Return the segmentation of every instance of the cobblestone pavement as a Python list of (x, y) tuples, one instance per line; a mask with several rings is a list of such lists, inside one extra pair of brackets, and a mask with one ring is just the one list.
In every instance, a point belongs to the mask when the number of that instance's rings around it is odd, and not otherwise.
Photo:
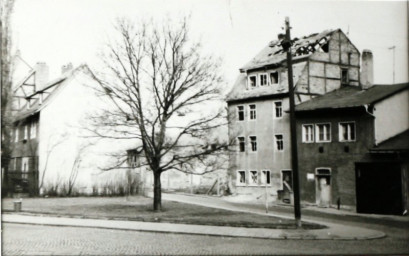
[[(396, 237), (363, 241), (320, 241), (278, 240), (216, 237), (193, 235), (185, 235), (157, 233), (87, 228), (63, 227), (3, 223), (2, 246), (2, 255), (216, 255), (227, 254), (231, 255), (294, 254), (373, 254), (377, 253), (386, 254), (409, 254), (409, 245), (406, 237)], [(393, 228), (390, 232), (398, 231)]]

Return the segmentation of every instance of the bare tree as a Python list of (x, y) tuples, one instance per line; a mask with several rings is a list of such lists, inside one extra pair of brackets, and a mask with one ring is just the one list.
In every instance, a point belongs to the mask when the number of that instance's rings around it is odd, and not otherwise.
[(211, 135), (213, 130), (226, 124), (225, 112), (223, 108), (217, 109), (212, 107), (221, 102), (220, 90), (222, 83), (220, 72), (220, 60), (202, 54), (200, 44), (191, 42), (186, 18), (177, 24), (168, 20), (159, 25), (144, 22), (136, 24), (122, 18), (116, 24), (117, 37), (113, 37), (103, 53), (102, 58), (108, 71), (95, 76), (101, 87), (101, 93), (107, 96), (115, 105), (115, 109), (107, 109), (99, 118), (93, 117), (97, 125), (93, 131), (96, 136), (119, 139), (133, 139), (139, 142), (141, 155), (144, 159), (141, 163), (146, 164), (153, 173), (154, 179), (154, 189), (153, 210), (161, 211), (161, 174), (167, 170), (174, 169), (189, 173), (205, 173), (221, 168), (221, 156), (229, 143)]
[[(11, 32), (9, 28), (11, 15), (14, 4), (14, 0), (3, 0), (0, 4), (0, 47), (1, 69), (1, 137), (1, 154), (2, 172), (7, 175), (11, 152), (11, 130), (12, 118), (11, 114), (12, 94), (12, 73), (11, 69), (12, 67), (10, 50), (11, 46)], [(7, 180), (7, 176), (4, 176), (4, 180)], [(8, 186), (2, 186), (3, 188)]]
[(45, 175), (47, 171), (48, 165), (51, 155), (57, 147), (67, 140), (67, 134), (65, 133), (60, 136), (61, 137), (55, 138), (55, 135), (50, 135), (48, 139), (47, 148), (46, 153), (45, 151), (44, 165), (41, 178), (40, 181), (39, 188), (39, 192), (44, 186), (44, 181)]
[(71, 170), (68, 180), (68, 186), (67, 195), (71, 195), (73, 191), (74, 186), (76, 182), (80, 168), (81, 163), (85, 154), (87, 149), (92, 146), (94, 145), (94, 144), (90, 142), (86, 142), (86, 143), (81, 144), (78, 148), (77, 152), (76, 152), (73, 164)]

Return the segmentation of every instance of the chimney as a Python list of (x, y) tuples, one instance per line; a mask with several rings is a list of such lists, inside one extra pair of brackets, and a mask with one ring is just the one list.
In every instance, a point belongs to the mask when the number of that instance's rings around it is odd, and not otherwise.
[(373, 55), (371, 51), (366, 49), (364, 49), (362, 53), (361, 73), (360, 77), (362, 89), (366, 89), (370, 88), (373, 84), (374, 75), (373, 72)]
[(71, 62), (67, 64), (62, 66), (61, 69), (61, 74), (64, 74), (72, 70), (73, 68), (73, 66)]
[(49, 69), (48, 65), (44, 62), (37, 62), (34, 68), (35, 72), (35, 83), (36, 89), (37, 91), (43, 89), (45, 84), (48, 82), (49, 76)]

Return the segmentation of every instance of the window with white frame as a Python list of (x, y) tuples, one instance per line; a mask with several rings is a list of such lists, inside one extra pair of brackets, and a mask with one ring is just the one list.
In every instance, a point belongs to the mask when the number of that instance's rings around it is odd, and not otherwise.
[(256, 152), (257, 150), (257, 137), (255, 136), (250, 136), (249, 139), (250, 137), (250, 142), (251, 150), (252, 152)]
[(264, 73), (259, 75), (260, 81), (260, 86), (264, 86), (268, 85), (267, 74)]
[(319, 142), (330, 142), (331, 140), (331, 125), (328, 123), (324, 124), (316, 124), (316, 133), (315, 131), (316, 137), (316, 141)]
[(339, 141), (344, 142), (351, 141), (355, 141), (356, 137), (355, 124), (355, 122), (342, 122), (344, 123), (339, 123)]
[(284, 150), (283, 135), (281, 134), (276, 134), (275, 137), (275, 150), (278, 151), (282, 151)]
[(311, 124), (304, 124), (306, 125), (302, 125), (302, 142), (306, 143), (310, 143), (314, 142), (314, 126)]
[(255, 120), (256, 118), (256, 106), (255, 104), (251, 104), (250, 106), (249, 104), (249, 119), (251, 120)]
[(249, 88), (255, 88), (257, 84), (257, 76), (253, 75), (251, 76), (249, 76), (248, 80)]
[(237, 140), (238, 138), (239, 150), (241, 152), (245, 152), (245, 138), (243, 137), (238, 137)]
[(28, 127), (29, 127), (27, 123), (25, 126), (24, 124), (24, 138), (22, 139), (27, 140), (28, 138)]
[(250, 174), (249, 185), (258, 185), (258, 171), (254, 170), (252, 170), (248, 173)]
[(237, 171), (237, 179), (236, 184), (239, 185), (245, 185), (246, 183), (246, 172), (244, 171)]
[(15, 142), (18, 142), (19, 138), (19, 127), (16, 127), (15, 130)]
[(271, 183), (271, 181), (270, 170), (262, 170), (261, 175), (261, 183), (265, 185), (270, 185)]
[(277, 84), (279, 83), (279, 79), (278, 72), (276, 71), (272, 72), (270, 74), (270, 84)]
[(239, 121), (243, 121), (244, 119), (244, 106), (237, 106), (237, 111), (238, 119)]
[(282, 101), (275, 101), (274, 104), (274, 118), (276, 118), (277, 119), (282, 117)]
[(32, 122), (31, 124), (30, 131), (30, 137), (31, 139), (36, 138), (37, 132), (37, 126), (36, 122)]

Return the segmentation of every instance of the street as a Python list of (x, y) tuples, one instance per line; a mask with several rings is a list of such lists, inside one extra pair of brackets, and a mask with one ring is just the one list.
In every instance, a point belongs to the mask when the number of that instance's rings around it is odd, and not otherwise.
[(235, 238), (159, 233), (87, 228), (64, 227), (3, 223), (2, 246), (2, 255), (136, 255), (160, 255), (164, 254), (173, 255), (208, 255), (231, 254), (237, 255), (274, 254), (371, 254), (379, 253), (384, 254), (409, 254), (409, 234), (406, 226), (396, 227), (389, 227), (378, 224), (365, 224), (373, 228), (380, 228), (387, 234), (386, 238), (381, 239), (357, 241), (326, 240), (322, 241), (314, 240), (279, 240)]

